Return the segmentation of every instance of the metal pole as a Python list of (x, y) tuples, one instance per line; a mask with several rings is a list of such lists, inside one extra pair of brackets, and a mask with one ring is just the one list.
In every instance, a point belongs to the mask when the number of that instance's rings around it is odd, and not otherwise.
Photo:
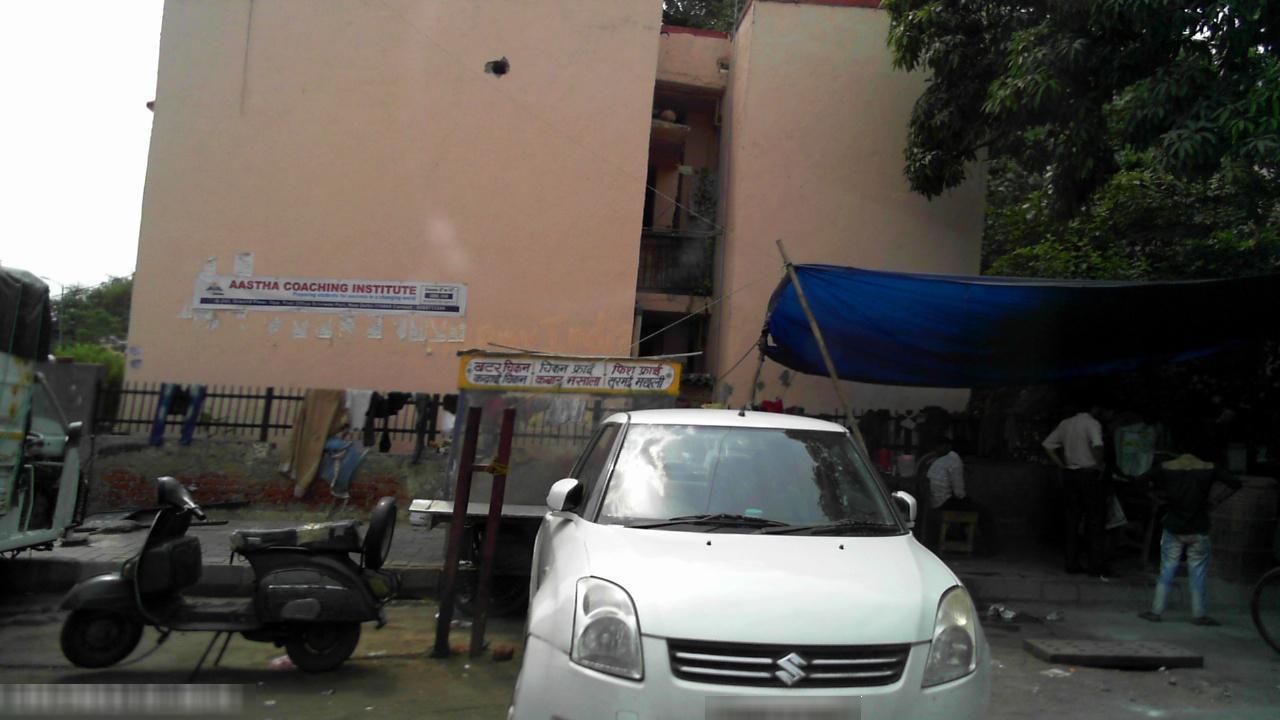
[(516, 408), (505, 408), (503, 415), (497, 456), (489, 469), (492, 474), (491, 494), (481, 557), (477, 587), (476, 610), (473, 622), (469, 657), (478, 657), (484, 649), (484, 636), (490, 601), (494, 562), (501, 518), (516, 412)]
[(414, 401), (416, 414), (414, 428), (414, 448), (410, 464), (415, 465), (419, 464), (425, 451), (426, 435), (428, 428), (428, 417), (434, 419), (437, 409), (438, 395), (430, 396), (423, 394), (415, 394)]
[(454, 503), (445, 561), (442, 589), (437, 620), (437, 631), (432, 657), (445, 658), (450, 654), (449, 635), (457, 586), (459, 561), (474, 468), (474, 461), (481, 419), (481, 408), (475, 407), (467, 410), (466, 428), (459, 460), (459, 465), (454, 497)]
[(267, 387), (265, 393), (262, 409), (262, 413), (259, 431), (259, 442), (268, 442), (271, 425), (270, 421), (274, 397), (274, 387)]
[(807, 319), (836, 394), (844, 411), (847, 425), (856, 439), (866, 448), (860, 432), (855, 423), (852, 409), (839, 383), (839, 378), (820, 328), (808, 302), (797, 273), (785, 250), (782, 240), (777, 238), (776, 243), (788, 274), (796, 290), (798, 300)]

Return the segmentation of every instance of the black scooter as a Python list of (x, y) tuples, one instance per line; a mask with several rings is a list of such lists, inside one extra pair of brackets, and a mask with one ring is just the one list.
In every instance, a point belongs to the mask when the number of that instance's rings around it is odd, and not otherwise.
[[(157, 646), (173, 631), (211, 631), (215, 634), (196, 668), (197, 672), (220, 635), (226, 635), (216, 666), (233, 634), (284, 647), (295, 666), (310, 673), (337, 669), (356, 649), (362, 622), (376, 620), (380, 629), (385, 623), (384, 604), (393, 597), (399, 585), (396, 574), (381, 570), (391, 545), (397, 510), (393, 498), (382, 498), (375, 507), (362, 545), (356, 521), (334, 522), (271, 530), (240, 530), (232, 532), (232, 551), (245, 557), (253, 569), (254, 585), (251, 598), (228, 600), (192, 600), (181, 593), (200, 579), (202, 565), (199, 538), (185, 535), (193, 517), (202, 520), (206, 517), (189, 493), (174, 477), (158, 479), (160, 505), (142, 549), (117, 572), (100, 575), (78, 583), (61, 605), (71, 611), (61, 632), (61, 647), (68, 660), (83, 668), (104, 668), (124, 660), (138, 645), (145, 624), (162, 630)], [(351, 560), (350, 553), (360, 553), (360, 566)]]

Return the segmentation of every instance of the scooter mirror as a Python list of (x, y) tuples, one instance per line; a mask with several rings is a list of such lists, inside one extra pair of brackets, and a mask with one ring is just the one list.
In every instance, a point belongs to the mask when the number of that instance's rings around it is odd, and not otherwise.
[(180, 509), (189, 509), (198, 519), (204, 519), (204, 515), (194, 501), (190, 493), (177, 479), (170, 476), (163, 476), (157, 479), (158, 489), (158, 499), (160, 504), (167, 504)]

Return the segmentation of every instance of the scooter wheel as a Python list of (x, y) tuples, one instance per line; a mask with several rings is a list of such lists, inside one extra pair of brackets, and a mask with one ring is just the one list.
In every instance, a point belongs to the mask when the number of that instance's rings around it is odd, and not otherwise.
[(299, 625), (292, 630), (285, 645), (287, 655), (296, 667), (307, 672), (323, 672), (337, 669), (354, 651), (360, 638), (360, 623), (311, 623)]
[(76, 610), (66, 619), (61, 634), (61, 646), (64, 656), (75, 665), (84, 668), (102, 668), (116, 664), (129, 655), (136, 647), (141, 639), (143, 624), (137, 619), (121, 613), (107, 610)]

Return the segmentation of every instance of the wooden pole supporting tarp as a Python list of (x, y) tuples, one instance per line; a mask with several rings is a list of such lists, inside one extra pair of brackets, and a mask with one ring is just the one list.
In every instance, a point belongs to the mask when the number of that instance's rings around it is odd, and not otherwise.
[(784, 267), (796, 290), (797, 298), (806, 317), (836, 394), (844, 412), (847, 426), (865, 453), (866, 446), (856, 422), (851, 405), (843, 392), (837, 372), (818, 323), (811, 309), (795, 269), (786, 252), (783, 242), (779, 237), (776, 243), (784, 263)]

